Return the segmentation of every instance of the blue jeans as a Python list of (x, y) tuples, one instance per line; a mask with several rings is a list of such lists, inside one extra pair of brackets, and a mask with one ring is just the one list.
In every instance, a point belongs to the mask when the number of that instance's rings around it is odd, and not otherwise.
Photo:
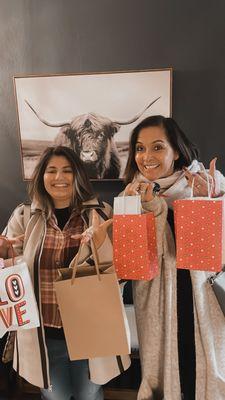
[(90, 381), (89, 376), (88, 360), (70, 361), (65, 340), (61, 339), (47, 339), (46, 342), (48, 350), (49, 361), (50, 377), (52, 387), (52, 391), (41, 389), (42, 399), (45, 400), (70, 400), (72, 395), (75, 400), (102, 400), (104, 399), (102, 387)]

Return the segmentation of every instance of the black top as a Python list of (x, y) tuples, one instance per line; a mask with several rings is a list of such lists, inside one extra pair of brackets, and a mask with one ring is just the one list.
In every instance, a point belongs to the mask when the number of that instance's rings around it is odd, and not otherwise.
[(58, 224), (59, 227), (62, 231), (64, 227), (69, 219), (71, 214), (70, 207), (60, 209), (56, 208), (54, 211)]
[[(178, 332), (178, 345), (179, 367), (181, 390), (183, 395), (182, 399), (187, 400), (195, 400), (195, 391), (196, 369), (196, 361), (194, 331), (194, 323), (193, 300), (192, 286), (190, 272), (189, 270), (181, 269), (177, 269), (177, 310)], [(175, 240), (174, 217), (173, 210), (169, 209), (167, 219)]]

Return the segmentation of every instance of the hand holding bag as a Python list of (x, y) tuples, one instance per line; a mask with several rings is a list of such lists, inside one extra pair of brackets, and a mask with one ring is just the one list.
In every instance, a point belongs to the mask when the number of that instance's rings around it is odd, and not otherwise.
[(156, 237), (155, 217), (152, 212), (141, 214), (141, 198), (138, 194), (137, 196), (121, 196), (114, 199), (113, 233), (113, 242), (114, 262), (115, 268), (118, 278), (122, 279), (143, 280), (150, 280), (158, 275), (158, 261)]
[[(40, 326), (38, 309), (28, 268), (25, 262), (15, 263), (14, 254), (12, 260), (12, 266), (0, 269), (0, 338), (4, 335), (6, 331), (13, 331), (23, 329), (29, 329)], [(9, 240), (5, 237), (1, 236), (2, 240)], [(13, 255), (13, 249), (11, 245), (11, 251)]]
[(91, 247), (95, 264), (94, 268), (89, 266), (79, 268), (78, 263), (82, 248), (81, 244), (77, 255), (72, 261), (69, 269), (70, 273), (66, 276), (65, 271), (59, 270), (61, 275), (55, 283), (56, 294), (64, 329), (69, 355), (71, 360), (75, 360), (99, 357), (105, 357), (119, 355), (125, 355), (130, 353), (130, 347), (129, 330), (121, 295), (116, 275), (113, 267), (108, 265), (99, 265), (98, 256), (93, 242), (91, 239)]
[(174, 215), (176, 239), (176, 264), (178, 269), (182, 269), (212, 271), (216, 272), (221, 271), (222, 265), (222, 236), (223, 230), (222, 226), (224, 203), (224, 198), (210, 198), (210, 189), (208, 189), (208, 197), (193, 197), (193, 186), (192, 188), (192, 195), (190, 199), (174, 200)]

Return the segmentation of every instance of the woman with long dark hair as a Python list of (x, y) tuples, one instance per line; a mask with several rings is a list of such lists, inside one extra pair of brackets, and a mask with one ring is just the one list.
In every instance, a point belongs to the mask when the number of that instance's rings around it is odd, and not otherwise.
[[(111, 255), (111, 241), (107, 233), (107, 229), (110, 224), (111, 209), (109, 205), (101, 202), (95, 197), (83, 164), (76, 154), (71, 149), (61, 146), (47, 148), (40, 159), (34, 171), (29, 187), (29, 192), (32, 203), (29, 210), (30, 216), (28, 223), (25, 223), (26, 215), (28, 206), (23, 205), (18, 206), (11, 216), (4, 234), (9, 237), (14, 246), (14, 250), (18, 257), (22, 257), (28, 264), (40, 313), (41, 326), (36, 329), (18, 331), (15, 338), (14, 357), (14, 367), (22, 377), (31, 383), (41, 388), (42, 398), (46, 400), (70, 400), (71, 396), (78, 400), (103, 400), (103, 391), (101, 385), (120, 374), (122, 368), (127, 369), (130, 363), (128, 356), (121, 356), (118, 365), (118, 357), (99, 358), (87, 360), (70, 361), (68, 354), (61, 317), (58, 306), (53, 283), (57, 277), (57, 268), (62, 267), (67, 267), (79, 249), (81, 233), (96, 220), (93, 239), (98, 250), (100, 262), (110, 261)], [(87, 244), (80, 255), (83, 264), (88, 266), (91, 262), (89, 248)], [(0, 250), (0, 256), (6, 259), (12, 256), (6, 242), (2, 240)]]
[[(215, 159), (211, 161), (209, 172), (203, 171), (202, 165), (198, 160), (198, 151), (173, 119), (157, 115), (145, 119), (134, 128), (130, 140), (129, 155), (125, 173), (125, 194), (131, 196), (140, 193), (144, 212), (153, 211), (156, 218), (158, 255), (160, 267), (159, 275), (151, 281), (133, 281), (133, 291), (140, 347), (140, 353), (142, 372), (142, 380), (138, 395), (138, 400), (203, 400), (224, 399), (225, 389), (225, 374), (224, 351), (225, 326), (224, 317), (207, 282), (207, 278), (211, 273), (199, 271), (176, 270), (176, 257), (173, 206), (173, 200), (191, 197), (191, 186), (195, 196), (207, 196), (209, 181), (214, 197), (222, 195), (225, 191), (225, 179), (220, 172), (215, 170)], [(159, 189), (159, 196), (155, 195), (155, 188)]]

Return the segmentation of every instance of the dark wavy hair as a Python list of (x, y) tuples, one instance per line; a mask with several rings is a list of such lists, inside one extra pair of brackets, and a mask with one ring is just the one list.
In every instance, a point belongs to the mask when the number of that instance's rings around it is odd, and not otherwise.
[(174, 169), (179, 170), (186, 166), (190, 165), (193, 160), (199, 158), (199, 152), (196, 146), (188, 139), (184, 133), (180, 128), (173, 118), (167, 118), (163, 116), (158, 115), (148, 117), (139, 123), (132, 131), (129, 143), (129, 154), (127, 162), (125, 169), (124, 178), (126, 184), (130, 183), (133, 179), (135, 174), (138, 170), (138, 168), (135, 159), (136, 149), (136, 145), (140, 131), (145, 128), (152, 127), (160, 127), (164, 129), (167, 138), (174, 151), (175, 151), (179, 154), (179, 158), (174, 162)]
[(75, 207), (80, 209), (83, 202), (94, 198), (95, 196), (84, 165), (76, 153), (71, 149), (67, 147), (63, 146), (58, 146), (54, 147), (50, 147), (46, 148), (34, 170), (31, 180), (29, 184), (28, 190), (31, 200), (36, 199), (39, 203), (42, 209), (45, 209), (47, 217), (50, 217), (51, 213), (54, 208), (53, 200), (46, 190), (44, 184), (44, 174), (47, 166), (50, 160), (54, 156), (61, 156), (65, 157), (68, 161), (72, 169), (74, 180), (74, 192), (72, 200), (70, 205), (71, 209)]

